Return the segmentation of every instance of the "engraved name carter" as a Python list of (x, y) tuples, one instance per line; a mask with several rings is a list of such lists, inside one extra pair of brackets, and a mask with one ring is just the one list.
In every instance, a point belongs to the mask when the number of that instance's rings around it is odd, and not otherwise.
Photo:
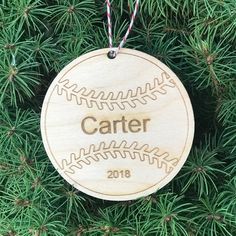
[(152, 120), (148, 118), (140, 120), (138, 119), (128, 119), (124, 116), (117, 120), (100, 120), (102, 121), (97, 120), (94, 116), (87, 116), (82, 120), (81, 124), (81, 128), (84, 133), (88, 135), (90, 135), (94, 134), (98, 132), (101, 134), (106, 134), (117, 133), (120, 131), (124, 133), (130, 133), (147, 132), (147, 129), (148, 123)]

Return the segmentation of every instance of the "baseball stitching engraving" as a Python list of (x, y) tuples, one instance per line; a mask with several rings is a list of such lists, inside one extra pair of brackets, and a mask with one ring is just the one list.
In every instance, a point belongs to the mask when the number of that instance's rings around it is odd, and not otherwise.
[(93, 161), (97, 162), (101, 160), (105, 160), (112, 159), (122, 158), (140, 159), (140, 161), (147, 161), (151, 165), (156, 165), (157, 168), (164, 168), (166, 173), (169, 174), (174, 168), (178, 164), (178, 159), (174, 158), (170, 159), (168, 152), (160, 152), (160, 149), (156, 147), (152, 149), (147, 144), (140, 146), (136, 141), (129, 145), (127, 141), (123, 141), (119, 144), (113, 140), (107, 146), (105, 142), (101, 142), (97, 148), (93, 143), (86, 151), (83, 147), (78, 154), (72, 153), (70, 155), (69, 160), (63, 159), (62, 162), (62, 170), (70, 174), (74, 174), (77, 169), (82, 169), (86, 165), (90, 165)]
[(111, 92), (97, 91), (85, 88), (85, 87), (80, 88), (77, 84), (70, 84), (70, 81), (68, 79), (60, 80), (56, 86), (58, 95), (65, 95), (67, 100), (70, 101), (75, 100), (78, 105), (84, 104), (89, 108), (97, 107), (99, 110), (103, 110), (105, 106), (111, 111), (115, 109), (115, 107), (120, 108), (118, 109), (124, 110), (127, 105), (132, 108), (136, 108), (137, 104), (141, 104), (145, 105), (150, 100), (155, 100), (158, 98), (158, 94), (165, 95), (167, 92), (166, 87), (173, 88), (175, 87), (175, 83), (166, 72), (162, 72), (161, 78), (154, 78), (153, 83), (146, 83), (144, 87), (138, 87), (133, 90), (129, 89), (128, 91), (118, 91), (117, 93)]

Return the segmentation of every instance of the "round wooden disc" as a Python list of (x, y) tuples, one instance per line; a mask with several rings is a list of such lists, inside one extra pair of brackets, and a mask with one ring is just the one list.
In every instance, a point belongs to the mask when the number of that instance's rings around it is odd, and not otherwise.
[(78, 189), (95, 197), (110, 200), (129, 200), (150, 194), (162, 187), (172, 180), (182, 167), (189, 153), (192, 143), (194, 131), (194, 120), (192, 108), (187, 92), (178, 78), (168, 67), (155, 58), (139, 51), (127, 49), (122, 49), (115, 59), (108, 59), (107, 54), (110, 49), (101, 49), (79, 57), (64, 68), (53, 81), (46, 95), (43, 105), (41, 119), (41, 128), (43, 140), (47, 153), (51, 161), (60, 174), (71, 184)]

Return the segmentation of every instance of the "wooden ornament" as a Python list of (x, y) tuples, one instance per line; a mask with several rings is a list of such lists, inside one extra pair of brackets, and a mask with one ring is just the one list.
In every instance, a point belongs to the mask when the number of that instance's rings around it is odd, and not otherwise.
[(107, 55), (109, 48), (91, 52), (76, 59), (68, 65), (60, 72), (52, 83), (47, 93), (42, 107), (41, 124), (41, 129), (44, 146), (51, 161), (60, 174), (73, 186), (89, 195), (102, 199), (119, 201), (135, 199), (152, 193), (169, 183), (179, 171), (185, 162), (191, 148), (194, 132), (194, 118), (191, 103), (185, 88), (175, 74), (165, 65), (155, 58), (142, 52), (129, 49), (121, 49), (119, 53), (115, 59), (109, 59)]

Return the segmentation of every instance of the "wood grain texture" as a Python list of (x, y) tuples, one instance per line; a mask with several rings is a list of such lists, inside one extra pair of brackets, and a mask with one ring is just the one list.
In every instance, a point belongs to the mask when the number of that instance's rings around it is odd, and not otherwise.
[(191, 148), (194, 132), (194, 118), (191, 103), (185, 88), (175, 74), (165, 65), (155, 58), (139, 51), (127, 49), (122, 49), (117, 57), (111, 60), (107, 56), (108, 49), (101, 49), (84, 55), (78, 58), (65, 67), (54, 80), (48, 90), (43, 104), (41, 118), (41, 129), (44, 146), (51, 161), (60, 174), (71, 184), (78, 189), (92, 196), (108, 200), (116, 200), (120, 201), (134, 199), (150, 194), (169, 183), (179, 171), (185, 162)]

